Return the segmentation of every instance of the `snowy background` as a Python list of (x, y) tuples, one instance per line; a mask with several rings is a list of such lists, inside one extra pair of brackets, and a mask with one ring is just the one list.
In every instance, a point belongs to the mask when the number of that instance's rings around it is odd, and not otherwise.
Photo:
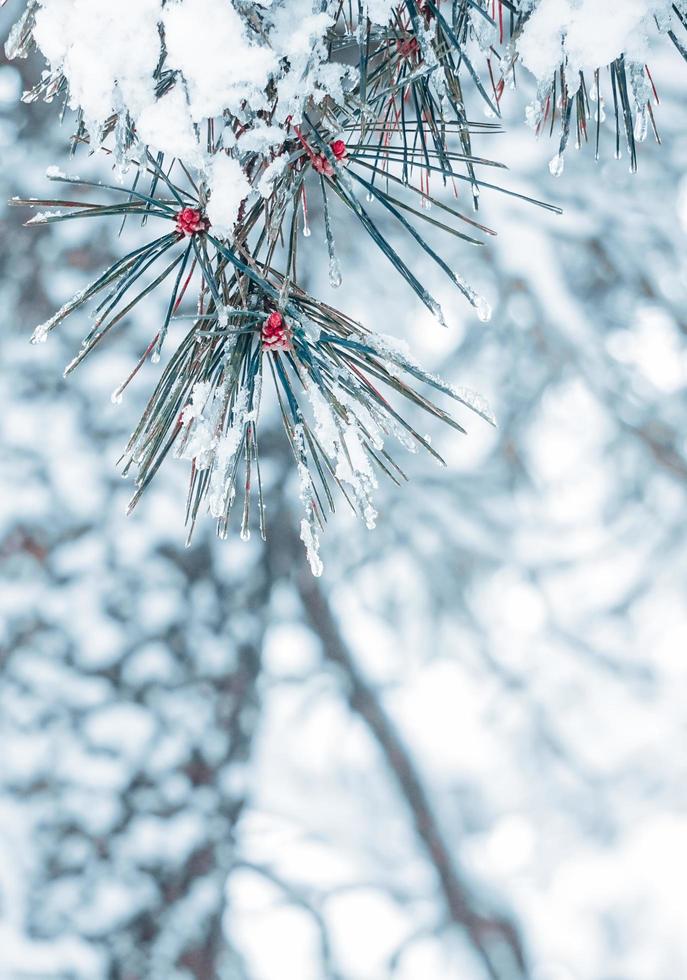
[[(500, 428), (469, 420), (467, 438), (435, 426), (430, 433), (450, 467), (412, 459), (410, 487), (382, 489), (378, 530), (369, 533), (341, 508), (324, 539), (325, 577), (311, 579), (297, 538), (298, 502), (278, 424), (266, 435), (270, 544), (214, 541), (209, 521), (184, 549), (185, 463), (169, 461), (131, 518), (123, 516), (131, 491), (114, 466), (160, 366), (148, 365), (120, 406), (109, 397), (150, 339), (155, 300), (65, 383), (61, 373), (84, 332), (77, 316), (40, 348), (28, 345), (30, 331), (123, 248), (110, 227), (80, 223), (22, 230), (23, 214), (0, 206), (0, 977), (84, 980), (321, 980), (480, 980), (487, 975), (451, 909), (447, 877), (464, 888), (486, 923), (517, 929), (533, 980), (675, 980), (687, 976), (687, 752), (687, 520), (687, 142), (684, 103), (685, 65), (665, 46), (651, 64), (663, 103), (657, 114), (664, 145), (642, 145), (638, 176), (613, 157), (609, 129), (602, 164), (572, 150), (560, 179), (547, 172), (555, 145), (535, 139), (522, 123), (528, 88), (508, 95), (508, 134), (493, 137), (511, 168), (509, 185), (565, 207), (560, 218), (505, 197), (485, 196), (483, 216), (500, 234), (479, 252), (457, 244), (452, 262), (493, 304), (493, 321), (482, 325), (427, 267), (420, 270), (451, 317), (445, 332), (398, 283), (353, 224), (339, 240), (345, 285), (333, 295), (313, 235), (311, 290), (375, 328), (407, 338), (425, 364), (489, 397)], [(47, 164), (70, 168), (64, 149), (69, 133), (49, 107), (15, 105), (20, 90), (37, 76), (37, 64), (0, 65), (0, 196), (44, 194)], [(504, 952), (500, 980), (521, 976)], [(426, 846), (436, 830), (448, 851)], [(11, 2), (0, 21), (3, 34), (14, 10)]]

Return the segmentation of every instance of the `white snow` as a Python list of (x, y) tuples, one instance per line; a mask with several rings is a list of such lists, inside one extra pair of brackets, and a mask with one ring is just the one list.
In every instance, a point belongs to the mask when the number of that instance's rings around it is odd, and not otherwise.
[(176, 85), (162, 97), (146, 106), (138, 116), (136, 126), (138, 135), (144, 142), (160, 151), (181, 159), (187, 164), (200, 168), (205, 158), (193, 123), (187, 98), (181, 85)]
[(288, 158), (287, 154), (282, 154), (274, 159), (265, 169), (258, 183), (258, 189), (261, 196), (267, 199), (271, 196), (276, 181), (286, 168), (288, 163)]
[[(217, 0), (117, 0), (40, 0), (33, 35), (56, 80), (62, 72), (68, 82), (70, 106), (83, 109), (85, 124), (97, 145), (105, 122), (117, 113), (120, 119), (115, 151), (121, 166), (137, 153), (122, 140), (124, 118), (129, 117), (142, 144), (175, 157), (208, 181), (215, 200), (209, 205), (216, 233), (231, 237), (239, 206), (249, 193), (248, 180), (240, 164), (247, 152), (262, 154), (266, 165), (251, 175), (256, 191), (267, 199), (288, 163), (281, 150), (288, 124), (299, 123), (308, 100), (318, 106), (326, 97), (340, 105), (346, 86), (356, 80), (357, 67), (330, 53), (327, 36), (335, 22), (336, 5), (313, 5), (311, 0), (274, 0), (251, 8)], [(647, 132), (647, 82), (642, 73), (651, 34), (669, 29), (675, 20), (671, 0), (563, 0), (522, 0), (521, 8), (532, 11), (514, 45), (519, 61), (546, 87), (562, 64), (570, 95), (577, 89), (581, 71), (593, 72), (624, 53), (628, 62), (639, 140)], [(373, 23), (386, 25), (393, 9), (389, 0), (368, 0), (362, 7)], [(473, 36), (481, 46), (498, 40), (484, 18), (472, 11)], [(164, 54), (164, 72), (174, 73), (174, 84), (158, 97), (154, 73)], [(419, 37), (426, 65), (437, 63), (430, 30)], [(445, 97), (441, 73), (433, 72), (430, 82), (439, 101)], [(489, 319), (489, 305), (476, 295), (471, 300), (482, 320)], [(207, 151), (206, 125), (215, 121), (215, 149)], [(218, 150), (232, 150), (237, 158), (211, 159)], [(531, 121), (539, 123), (543, 107), (535, 103)], [(562, 171), (562, 158), (555, 157), (551, 167), (553, 174)], [(338, 286), (341, 273), (333, 262), (331, 282)], [(264, 109), (270, 113), (269, 123), (259, 116)]]
[(578, 73), (604, 67), (625, 52), (629, 60), (643, 62), (646, 58), (649, 32), (656, 29), (652, 16), (660, 11), (668, 12), (671, 6), (669, 0), (604, 0), (603, 5), (597, 0), (540, 0), (516, 43), (521, 62), (539, 80), (548, 81), (563, 61), (567, 64), (568, 84), (576, 88)]
[(107, 0), (42, 0), (36, 16), (34, 35), (37, 44), (53, 67), (60, 67), (69, 81), (71, 106), (83, 108), (87, 123), (96, 136), (100, 127), (114, 109), (127, 108), (134, 118), (155, 99), (153, 73), (160, 54), (158, 27), (161, 6), (159, 0), (120, 0), (115, 4)]
[(250, 185), (238, 161), (231, 157), (221, 154), (213, 159), (209, 180), (211, 194), (207, 209), (213, 232), (221, 237), (231, 238), (241, 205), (251, 191)]
[(244, 22), (233, 6), (225, 0), (178, 0), (164, 8), (163, 19), (169, 66), (182, 72), (187, 86), (192, 119), (197, 122), (220, 115), (226, 109), (240, 113), (243, 100), (249, 100), (255, 110), (265, 101), (263, 90), (269, 77), (277, 68), (277, 61), (273, 52), (249, 39), (244, 28)]

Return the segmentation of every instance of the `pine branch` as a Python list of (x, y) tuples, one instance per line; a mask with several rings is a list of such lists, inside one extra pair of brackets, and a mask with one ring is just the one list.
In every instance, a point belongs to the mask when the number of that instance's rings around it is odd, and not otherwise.
[[(557, 213), (557, 206), (526, 197), (483, 174), (504, 169), (499, 161), (474, 151), (474, 138), (500, 132), (500, 123), (477, 123), (469, 118), (466, 97), (471, 92), (495, 118), (518, 61), (528, 64), (530, 36), (553, 51), (550, 71), (543, 74), (530, 116), (538, 132), (558, 130), (558, 150), (549, 167), (558, 176), (572, 136), (577, 147), (593, 138), (599, 155), (602, 114), (601, 69), (607, 67), (612, 95), (616, 157), (626, 145), (632, 171), (637, 167), (637, 147), (652, 126), (658, 140), (652, 105), (658, 98), (648, 66), (621, 55), (594, 70), (592, 86), (565, 43), (578, 9), (561, 4), (560, 24), (539, 23), (539, 5), (519, 0), (456, 0), (449, 9), (435, 0), (400, 0), (375, 24), (363, 8), (324, 2), (317, 35), (299, 48), (288, 39), (301, 28), (274, 27), (290, 0), (281, 0), (272, 12), (255, 4), (220, 5), (213, 29), (239, 48), (247, 77), (229, 79), (243, 94), (216, 102), (224, 84), (224, 57), (186, 63), (185, 50), (200, 30), (209, 47), (215, 42), (208, 25), (195, 23), (184, 3), (164, 4), (147, 25), (150, 43), (131, 50), (128, 33), (146, 30), (144, 9), (140, 26), (115, 16), (104, 25), (85, 16), (48, 20), (49, 31), (64, 29), (63, 45), (89, 53), (51, 65), (25, 100), (65, 98), (76, 83), (83, 103), (77, 110), (72, 147), (87, 145), (111, 155), (119, 171), (134, 170), (129, 186), (88, 181), (49, 171), (50, 179), (99, 200), (15, 199), (11, 203), (39, 210), (28, 224), (115, 218), (120, 229), (137, 218), (150, 237), (145, 244), (123, 256), (33, 333), (42, 342), (67, 316), (94, 302), (94, 323), (66, 372), (70, 373), (152, 293), (163, 292), (165, 314), (137, 364), (112, 395), (117, 402), (146, 359), (160, 360), (173, 322), (195, 300), (194, 324), (169, 362), (125, 453), (125, 469), (138, 468), (133, 507), (171, 449), (192, 463), (187, 515), (190, 533), (205, 502), (224, 537), (239, 489), (243, 490), (242, 537), (250, 534), (252, 490), (257, 490), (260, 534), (265, 534), (258, 446), (258, 422), (264, 376), (273, 384), (299, 477), (306, 516), (302, 530), (314, 571), (321, 571), (316, 545), (337, 488), (370, 527), (375, 521), (372, 497), (379, 472), (397, 482), (405, 477), (384, 443), (389, 437), (441, 457), (387, 399), (386, 388), (459, 431), (464, 428), (401, 377), (409, 374), (487, 417), (474, 396), (464, 397), (334, 309), (306, 295), (299, 284), (299, 229), (310, 235), (308, 199), (319, 198), (331, 285), (343, 281), (336, 249), (338, 211), (345, 210), (427, 309), (444, 325), (444, 314), (414, 262), (404, 259), (395, 238), (409, 238), (417, 254), (435, 264), (484, 321), (491, 308), (455, 268), (450, 248), (428, 242), (427, 231), (475, 247), (494, 231), (432, 191), (433, 180), (478, 211), (482, 191), (495, 191)], [(90, 105), (90, 77), (78, 73), (97, 63), (98, 43), (120, 54), (122, 78), (112, 75), (112, 110)], [(10, 57), (24, 57), (42, 37), (53, 0), (30, 0), (7, 45)], [(684, 54), (677, 32), (687, 29), (685, 5), (658, 0), (651, 12), (657, 28)], [(131, 58), (160, 48), (154, 63), (132, 69)], [(125, 105), (123, 91), (136, 91), (135, 105)], [(440, 208), (441, 220), (429, 214), (430, 205)], [(649, 23), (638, 13), (637, 30)]]

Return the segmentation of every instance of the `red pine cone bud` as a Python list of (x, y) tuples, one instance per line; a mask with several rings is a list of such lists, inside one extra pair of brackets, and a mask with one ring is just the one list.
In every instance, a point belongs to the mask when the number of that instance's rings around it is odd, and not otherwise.
[[(335, 176), (335, 170), (328, 156), (324, 153), (319, 153), (314, 156), (312, 160), (312, 165), (315, 171), (326, 176), (331, 177)], [(347, 150), (346, 143), (341, 139), (336, 139), (330, 145), (330, 150), (336, 161), (341, 161), (347, 158)]]
[(292, 345), (292, 334), (291, 330), (284, 320), (282, 315), (277, 311), (273, 311), (263, 323), (261, 337), (263, 350), (268, 351), (287, 351), (291, 349)]
[(330, 177), (334, 176), (334, 169), (329, 159), (323, 152), (314, 156), (312, 160), (312, 164), (313, 168), (316, 172), (324, 175)]
[(177, 214), (176, 221), (176, 230), (178, 234), (184, 237), (189, 237), (207, 231), (210, 226), (209, 222), (197, 208), (186, 207)]

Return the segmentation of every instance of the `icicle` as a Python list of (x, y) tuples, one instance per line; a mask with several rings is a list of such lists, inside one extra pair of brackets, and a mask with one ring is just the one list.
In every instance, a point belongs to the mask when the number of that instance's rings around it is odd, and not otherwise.
[(303, 237), (310, 237), (311, 233), (308, 222), (308, 212), (305, 188), (302, 189), (301, 199), (303, 218)]
[(652, 89), (647, 78), (644, 65), (633, 61), (629, 67), (630, 84), (635, 105), (636, 112), (634, 126), (634, 137), (637, 142), (643, 142), (646, 138), (648, 131), (648, 108), (652, 95)]
[(278, 305), (280, 309), (283, 309), (288, 301), (291, 282), (288, 276), (284, 278), (279, 294)]
[(642, 142), (646, 140), (648, 129), (648, 115), (646, 106), (637, 111), (634, 127), (634, 137), (637, 142)]
[(33, 345), (46, 343), (51, 324), (52, 322), (48, 321), (37, 326), (34, 330), (31, 337), (31, 342)]
[(307, 557), (313, 576), (318, 577), (322, 575), (324, 568), (319, 552), (319, 539), (314, 527), (314, 522), (310, 521), (306, 518), (301, 519), (300, 533), (300, 537), (305, 547)]
[(321, 178), (321, 182), (323, 201), (324, 219), (326, 239), (329, 259), (329, 279), (330, 285), (334, 288), (340, 287), (342, 280), (342, 276), (339, 262), (336, 254), (335, 243), (331, 223), (330, 213), (324, 178)]
[(434, 316), (442, 327), (447, 328), (447, 324), (441, 307), (437, 301), (432, 298), (426, 291), (422, 297)]
[(331, 252), (329, 259), (329, 281), (332, 288), (339, 288), (342, 283), (342, 274), (338, 260), (335, 254)]
[(18, 58), (23, 58), (27, 57), (29, 51), (33, 40), (31, 32), (27, 28), (37, 8), (37, 0), (32, 0), (20, 18), (12, 27), (9, 32), (5, 46), (5, 54), (8, 61)]
[(271, 241), (276, 241), (279, 236), (286, 206), (285, 202), (286, 198), (284, 188), (275, 196), (275, 202), (269, 216), (268, 227), (268, 236)]
[(478, 317), (482, 322), (486, 322), (490, 321), (492, 314), (492, 309), (486, 298), (477, 295), (474, 304)]
[(315, 494), (312, 479), (306, 463), (305, 448), (305, 440), (302, 425), (294, 426), (293, 433), (294, 445), (299, 458), (297, 466), (300, 485), (300, 498), (305, 508), (305, 515), (301, 521), (300, 530), (300, 537), (305, 546), (307, 557), (313, 576), (320, 577), (324, 569), (319, 553), (319, 539), (316, 526)]
[(558, 153), (549, 161), (549, 171), (552, 176), (557, 177), (561, 176), (564, 170), (565, 161), (563, 153)]
[(459, 273), (453, 273), (453, 278), (461, 290), (475, 309), (481, 322), (487, 322), (491, 319), (492, 313), (492, 309), (487, 300), (473, 289)]

